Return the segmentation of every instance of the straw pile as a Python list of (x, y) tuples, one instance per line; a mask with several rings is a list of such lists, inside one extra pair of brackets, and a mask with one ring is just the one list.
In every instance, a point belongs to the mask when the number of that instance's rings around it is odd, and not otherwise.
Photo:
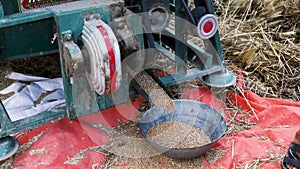
[[(288, 0), (284, 1), (276, 0), (214, 0), (216, 11), (218, 15), (220, 36), (224, 54), (228, 68), (232, 68), (240, 73), (235, 67), (240, 67), (245, 78), (245, 89), (249, 89), (259, 95), (270, 97), (287, 99), (295, 101), (300, 101), (300, 71), (298, 70), (300, 66), (300, 0)], [(240, 120), (229, 116), (230, 124), (228, 127), (227, 134), (243, 131), (253, 127), (255, 124)], [(267, 162), (271, 163), (281, 161), (283, 155), (275, 154), (271, 154), (269, 158), (265, 159), (253, 159), (252, 162), (245, 166), (239, 166), (236, 168), (252, 168), (259, 169), (261, 164)], [(228, 100), (226, 104), (230, 110), (235, 114), (248, 114)], [(236, 85), (230, 89), (239, 92), (243, 90)]]
[(246, 76), (245, 84), (246, 88), (250, 89), (260, 95), (264, 96), (288, 99), (296, 101), (300, 101), (300, 74), (298, 69), (300, 65), (300, 0), (288, 0), (284, 1), (278, 0), (251, 0), (247, 1), (235, 0), (215, 0), (216, 11), (219, 16), (220, 25), (219, 27), (221, 40), (225, 57), (228, 61), (228, 65), (233, 64), (243, 69)]

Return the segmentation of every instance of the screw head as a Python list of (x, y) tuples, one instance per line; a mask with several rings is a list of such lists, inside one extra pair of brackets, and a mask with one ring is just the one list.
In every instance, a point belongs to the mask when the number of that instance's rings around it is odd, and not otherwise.
[(99, 14), (96, 14), (92, 17), (97, 20), (101, 18)]

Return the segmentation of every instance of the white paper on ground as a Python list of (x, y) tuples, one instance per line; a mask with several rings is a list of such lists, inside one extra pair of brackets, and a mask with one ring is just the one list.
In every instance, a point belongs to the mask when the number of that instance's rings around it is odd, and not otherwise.
[[(0, 94), (4, 95), (13, 92), (14, 94), (10, 97), (3, 101), (4, 106), (7, 111), (9, 117), (13, 122), (30, 117), (49, 110), (64, 106), (65, 105), (65, 101), (63, 87), (62, 78), (56, 78), (52, 79), (40, 77), (24, 75), (22, 74), (13, 72), (8, 75), (7, 78), (12, 79), (17, 81), (6, 88), (0, 91)], [(37, 102), (41, 95), (47, 93), (47, 95), (41, 99), (38, 104)]]

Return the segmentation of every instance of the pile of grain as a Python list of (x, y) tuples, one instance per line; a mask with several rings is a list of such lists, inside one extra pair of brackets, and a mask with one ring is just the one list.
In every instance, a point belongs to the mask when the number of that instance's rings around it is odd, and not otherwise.
[(209, 137), (204, 133), (202, 129), (196, 127), (189, 124), (180, 122), (172, 121), (167, 121), (158, 124), (148, 130), (147, 137), (149, 138), (154, 142), (162, 146), (166, 147), (179, 149), (192, 148), (198, 147), (211, 143), (211, 141)]
[(151, 103), (156, 106), (162, 109), (163, 110), (170, 112), (174, 112), (175, 110), (175, 105), (173, 101), (169, 96), (159, 85), (151, 76), (144, 71), (142, 71), (135, 76), (134, 79), (144, 91), (145, 91), (149, 98)]
[[(117, 155), (122, 152), (118, 152), (118, 154), (110, 153), (106, 156), (106, 160), (101, 168), (104, 169), (118, 168), (129, 169), (151, 169), (155, 168), (166, 169), (180, 169), (185, 168), (202, 169), (203, 157), (199, 157), (185, 160), (179, 159), (170, 158), (160, 153), (150, 157), (142, 157), (138, 158), (134, 157), (129, 157), (125, 155)], [(134, 138), (139, 138), (143, 137), (137, 123), (133, 122), (129, 122), (127, 123), (121, 123), (114, 129), (118, 132)], [(217, 150), (212, 148), (204, 154), (205, 158), (212, 164), (223, 156), (227, 152), (222, 150)], [(153, 148), (146, 146), (146, 139), (145, 142), (142, 146), (137, 142), (132, 144), (126, 148), (121, 150), (125, 153), (130, 152), (137, 147), (140, 149), (138, 150), (145, 153), (154, 152)]]

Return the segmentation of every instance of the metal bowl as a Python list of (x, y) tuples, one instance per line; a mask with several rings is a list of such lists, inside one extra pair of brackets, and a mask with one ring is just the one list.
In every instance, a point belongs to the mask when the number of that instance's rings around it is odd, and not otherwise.
[[(146, 111), (142, 117), (139, 122), (139, 126), (143, 135), (152, 146), (157, 150), (163, 153), (167, 156), (174, 158), (183, 159), (191, 158), (200, 156), (212, 147), (215, 142), (221, 138), (224, 134), (226, 130), (226, 122), (224, 118), (218, 111), (206, 104), (197, 101), (189, 100), (176, 100), (174, 101), (176, 109), (174, 113), (166, 112), (155, 106)], [(165, 122), (171, 120), (186, 123), (202, 129), (202, 131), (211, 139), (211, 143), (198, 147), (180, 149), (163, 146), (158, 144), (147, 137), (147, 133), (149, 129), (160, 123)]]

